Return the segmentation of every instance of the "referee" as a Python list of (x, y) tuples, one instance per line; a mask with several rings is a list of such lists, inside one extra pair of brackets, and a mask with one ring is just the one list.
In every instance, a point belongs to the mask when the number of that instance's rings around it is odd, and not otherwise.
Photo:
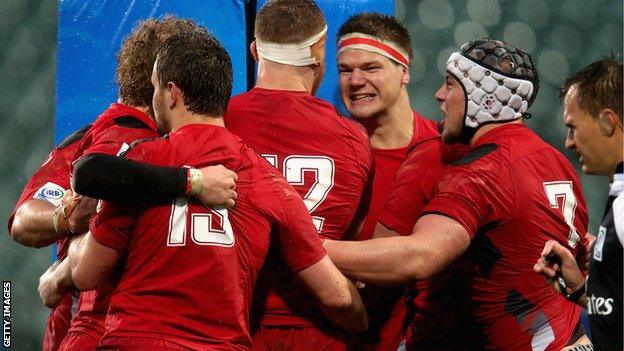
[[(589, 265), (589, 272), (586, 280), (575, 259), (568, 250), (555, 241), (548, 241), (534, 269), (545, 276), (552, 286), (559, 290), (569, 299), (586, 308), (588, 312), (594, 350), (623, 350), (622, 282), (624, 219), (623, 168), (622, 73), (622, 63), (611, 59), (604, 59), (593, 63), (567, 79), (561, 91), (561, 95), (564, 99), (564, 123), (569, 129), (565, 146), (578, 152), (583, 171), (587, 174), (608, 175), (611, 179), (609, 198), (606, 205), (605, 214), (594, 243)], [(586, 346), (578, 346), (573, 350), (591, 350)]]

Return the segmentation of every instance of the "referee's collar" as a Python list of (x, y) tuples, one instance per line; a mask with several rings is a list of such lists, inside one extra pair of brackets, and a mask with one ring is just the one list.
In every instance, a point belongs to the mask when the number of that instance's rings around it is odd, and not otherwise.
[(617, 165), (616, 169), (610, 188), (609, 195), (612, 196), (617, 196), (623, 192), (624, 190), (624, 175), (623, 162), (621, 162)]

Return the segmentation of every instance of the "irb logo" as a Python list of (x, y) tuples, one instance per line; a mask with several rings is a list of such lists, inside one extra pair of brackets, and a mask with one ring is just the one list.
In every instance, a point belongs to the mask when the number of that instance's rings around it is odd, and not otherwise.
[(57, 189), (44, 189), (44, 191), (43, 192), (45, 197), (50, 198), (56, 198), (54, 199), (60, 198), (63, 196), (63, 192)]
[(45, 201), (50, 203), (56, 206), (60, 205), (65, 193), (65, 189), (57, 184), (49, 182), (43, 186), (34, 194), (33, 198)]

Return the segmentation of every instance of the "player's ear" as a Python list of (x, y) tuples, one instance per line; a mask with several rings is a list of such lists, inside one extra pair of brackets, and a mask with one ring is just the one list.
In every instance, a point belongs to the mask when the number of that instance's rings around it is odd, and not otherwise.
[(599, 114), (598, 120), (599, 124), (599, 128), (601, 133), (601, 135), (609, 137), (612, 136), (619, 121), (618, 116), (610, 109), (603, 109)]
[(181, 92), (174, 82), (168, 82), (167, 85), (167, 89), (169, 92), (169, 108), (171, 109), (175, 108), (179, 98), (181, 97)]
[(250, 45), (250, 52), (255, 61), (258, 62), (258, 56), (257, 51), (256, 42), (254, 39)]
[(409, 84), (410, 80), (410, 72), (408, 68), (401, 66), (402, 72), (402, 77), (401, 82), (406, 85)]

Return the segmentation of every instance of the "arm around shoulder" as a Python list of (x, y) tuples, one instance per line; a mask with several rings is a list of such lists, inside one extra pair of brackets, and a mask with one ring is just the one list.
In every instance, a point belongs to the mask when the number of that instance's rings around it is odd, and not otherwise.
[(326, 240), (325, 247), (329, 256), (339, 269), (350, 278), (367, 283), (384, 286), (396, 286), (412, 280), (428, 279), (448, 266), (466, 250), (470, 243), (470, 237), (464, 227), (450, 217), (434, 214), (422, 216), (415, 225), (414, 232), (409, 236), (381, 238), (357, 242), (334, 241)]

